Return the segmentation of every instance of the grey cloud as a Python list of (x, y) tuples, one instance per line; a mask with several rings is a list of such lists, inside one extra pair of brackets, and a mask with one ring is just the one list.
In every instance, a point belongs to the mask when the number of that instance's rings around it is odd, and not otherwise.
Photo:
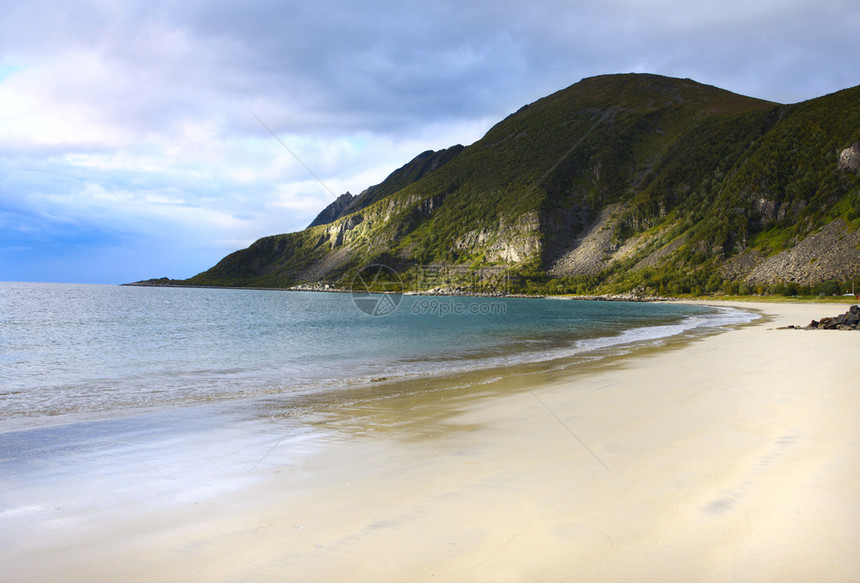
[[(177, 192), (188, 202), (219, 216), (254, 217), (266, 205), (293, 203), (290, 197), (313, 196), (299, 184), (306, 179), (274, 159), (284, 153), (247, 110), (258, 113), (277, 132), (319, 154), (327, 143), (349, 143), (356, 153), (305, 162), (342, 185), (362, 174), (356, 165), (393, 169), (421, 150), (469, 142), (458, 131), (481, 127), (538, 98), (594, 74), (637, 71), (687, 77), (749, 95), (784, 102), (800, 101), (860, 83), (860, 61), (855, 56), (860, 17), (855, 0), (651, 0), (572, 0), (435, 0), (431, 3), (399, 0), (245, 0), (68, 0), (6, 0), (0, 30), (0, 89), (15, 80), (18, 67), (36, 77), (32, 90), (61, 124), (67, 111), (98, 127), (92, 141), (3, 140), (4, 119), (0, 113), (0, 176), (6, 176), (0, 210), (20, 208), (30, 192), (63, 192), (92, 183), (108, 192)], [(275, 232), (301, 227), (316, 213), (306, 208), (309, 217), (269, 212), (265, 222), (244, 221), (243, 231), (200, 218), (193, 231), (210, 240), (243, 240)], [(102, 153), (108, 156), (125, 147), (131, 158), (155, 158), (167, 171), (150, 171), (145, 163), (126, 169), (64, 167), (63, 154)], [(108, 228), (119, 221), (107, 216), (103, 225), (89, 224), (91, 229)], [(189, 139), (188, 126), (212, 127)], [(436, 143), (424, 144), (414, 137), (431, 135)], [(206, 154), (206, 139), (219, 142)], [(160, 227), (155, 224), (146, 236), (155, 237)], [(12, 120), (27, 129), (29, 120)]]
[(222, 0), (214, 2), (68, 3), (63, 11), (19, 3), (11, 12), (24, 19), (43, 13), (41, 49), (29, 41), (29, 50), (61, 51), (66, 46), (91, 47), (102, 52), (119, 73), (114, 91), (97, 97), (139, 126), (168, 125), (177, 119), (215, 115), (233, 118), (241, 105), (259, 99), (280, 103), (294, 114), (284, 119), (284, 129), (301, 132), (374, 131), (397, 133), (417, 124), (502, 114), (510, 108), (593, 74), (642, 70), (694, 78), (770, 99), (795, 100), (838, 89), (860, 76), (860, 64), (838, 59), (853, 43), (860, 19), (848, 0), (777, 2), (639, 2), (616, 0), (604, 3), (483, 1), (418, 3), (389, 1), (241, 2)]

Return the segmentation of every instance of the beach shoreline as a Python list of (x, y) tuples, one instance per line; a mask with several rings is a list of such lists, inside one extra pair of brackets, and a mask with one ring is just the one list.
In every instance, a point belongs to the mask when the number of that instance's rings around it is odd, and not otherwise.
[[(244, 463), (195, 474), (177, 458), (175, 467), (161, 467), (155, 457), (126, 476), (120, 458), (88, 460), (97, 471), (74, 484), (25, 484), (5, 496), (16, 504), (0, 510), (0, 558), (9, 581), (229, 581), (258, 580), (333, 581), (742, 581), (848, 581), (860, 576), (854, 545), (860, 536), (860, 457), (856, 452), (860, 429), (855, 365), (860, 335), (839, 331), (776, 330), (845, 312), (845, 304), (809, 304), (704, 302), (760, 311), (766, 318), (728, 331), (639, 350), (577, 368), (496, 378), (468, 392), (440, 391), (352, 403), (318, 420), (317, 425), (298, 435), (287, 421), (287, 412), (268, 411), (268, 431), (253, 423), (254, 444), (230, 458)], [(189, 459), (219, 460), (219, 441), (187, 447)], [(160, 485), (147, 495), (133, 488), (136, 479)], [(49, 498), (65, 489), (78, 497)], [(271, 422), (284, 417), (282, 436)]]

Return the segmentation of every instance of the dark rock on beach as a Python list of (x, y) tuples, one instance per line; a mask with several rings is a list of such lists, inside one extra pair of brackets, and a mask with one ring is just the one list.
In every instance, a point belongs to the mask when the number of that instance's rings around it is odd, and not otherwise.
[[(805, 329), (845, 330), (857, 330), (860, 325), (860, 306), (854, 305), (846, 313), (833, 317), (823, 317), (819, 321), (813, 320), (810, 323)], [(790, 326), (788, 328), (798, 328), (800, 327)]]

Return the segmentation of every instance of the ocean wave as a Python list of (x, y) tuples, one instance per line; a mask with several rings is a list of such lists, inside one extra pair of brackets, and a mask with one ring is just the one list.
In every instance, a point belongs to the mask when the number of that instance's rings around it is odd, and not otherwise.
[[(523, 340), (518, 347), (524, 349), (503, 356), (429, 363), (410, 362), (408, 366), (396, 365), (387, 368), (383, 380), (398, 380), (423, 376), (450, 375), (481, 370), (560, 361), (576, 357), (583, 357), (589, 360), (612, 354), (626, 352), (643, 345), (659, 345), (671, 339), (714, 333), (752, 322), (760, 318), (756, 313), (732, 307), (713, 307), (714, 311), (683, 317), (678, 323), (642, 326), (623, 330), (617, 334), (600, 335), (596, 337), (574, 340), (568, 346), (534, 350), (531, 345), (541, 342), (530, 339)], [(362, 376), (350, 379), (349, 384), (361, 385), (377, 381), (380, 377)]]

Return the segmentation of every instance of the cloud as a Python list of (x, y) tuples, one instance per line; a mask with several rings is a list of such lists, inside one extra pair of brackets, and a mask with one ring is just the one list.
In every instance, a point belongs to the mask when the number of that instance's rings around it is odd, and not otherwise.
[[(0, 23), (0, 222), (13, 226), (4, 236), (0, 278), (24, 276), (17, 264), (56, 266), (68, 254), (128, 260), (162, 275), (184, 277), (206, 268), (237, 245), (270, 234), (300, 229), (337, 193), (362, 191), (425, 149), (473, 142), (498, 120), (524, 104), (590, 75), (637, 70), (691, 78), (741, 93), (783, 102), (799, 101), (858, 84), (860, 65), (854, 57), (860, 13), (850, 0), (679, 1), (490, 0), (418, 2), (384, 0), (299, 2), (290, 0), (190, 0), (183, 2), (128, 0), (8, 0)], [(268, 133), (255, 116), (273, 130), (300, 162)]]

